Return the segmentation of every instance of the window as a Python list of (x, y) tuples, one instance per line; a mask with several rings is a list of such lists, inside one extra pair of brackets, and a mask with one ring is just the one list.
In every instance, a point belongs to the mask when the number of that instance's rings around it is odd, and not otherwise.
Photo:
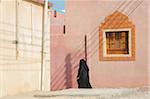
[(63, 25), (63, 32), (65, 35), (66, 31), (66, 27), (67, 26)]
[(55, 10), (54, 12), (54, 17), (58, 16), (57, 15), (57, 12)]
[(129, 54), (129, 49), (128, 44), (129, 46), (128, 41), (129, 41), (128, 36), (129, 31), (116, 31), (112, 32), (107, 32), (105, 33), (106, 37), (106, 42), (107, 54)]
[(107, 29), (103, 30), (103, 44), (102, 49), (103, 47), (103, 53), (104, 57), (120, 57), (131, 56), (131, 29)]

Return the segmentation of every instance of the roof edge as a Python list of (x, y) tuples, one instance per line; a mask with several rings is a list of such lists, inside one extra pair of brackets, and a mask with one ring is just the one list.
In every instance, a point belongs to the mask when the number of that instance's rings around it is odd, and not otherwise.
[[(25, 1), (35, 3), (35, 4), (44, 6), (44, 0), (23, 0)], [(49, 7), (53, 7), (53, 4), (52, 3), (48, 1), (48, 5)]]

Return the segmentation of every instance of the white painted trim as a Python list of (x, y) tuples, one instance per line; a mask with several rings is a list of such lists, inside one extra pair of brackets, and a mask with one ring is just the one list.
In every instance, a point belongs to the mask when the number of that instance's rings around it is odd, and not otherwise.
[[(103, 32), (103, 57), (131, 57), (132, 56), (131, 45), (132, 47), (131, 43), (132, 45), (131, 41), (132, 43), (131, 37), (132, 39), (131, 35), (132, 37), (131, 33), (131, 29), (129, 28), (124, 28), (122, 29), (104, 29)], [(129, 44), (129, 54), (124, 55), (126, 54), (119, 54), (111, 55), (106, 53), (106, 37), (105, 33), (108, 32), (113, 32), (114, 31), (129, 31), (129, 40), (128, 38), (129, 42), (128, 40)]]

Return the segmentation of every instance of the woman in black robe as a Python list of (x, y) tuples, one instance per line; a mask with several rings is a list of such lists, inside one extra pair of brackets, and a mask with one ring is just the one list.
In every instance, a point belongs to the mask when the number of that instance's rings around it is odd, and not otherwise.
[(83, 59), (80, 60), (80, 61), (78, 73), (77, 77), (78, 87), (79, 88), (92, 88), (92, 87), (89, 81), (89, 69), (87, 65), (85, 60)]

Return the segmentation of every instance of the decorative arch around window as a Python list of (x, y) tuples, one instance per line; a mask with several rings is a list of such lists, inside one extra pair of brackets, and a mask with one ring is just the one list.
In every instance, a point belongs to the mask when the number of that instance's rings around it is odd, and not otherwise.
[(115, 11), (114, 13), (106, 17), (104, 21), (100, 26), (100, 31), (99, 52), (99, 57), (100, 61), (134, 61), (135, 59), (135, 25), (131, 22), (127, 16), (118, 11)]

